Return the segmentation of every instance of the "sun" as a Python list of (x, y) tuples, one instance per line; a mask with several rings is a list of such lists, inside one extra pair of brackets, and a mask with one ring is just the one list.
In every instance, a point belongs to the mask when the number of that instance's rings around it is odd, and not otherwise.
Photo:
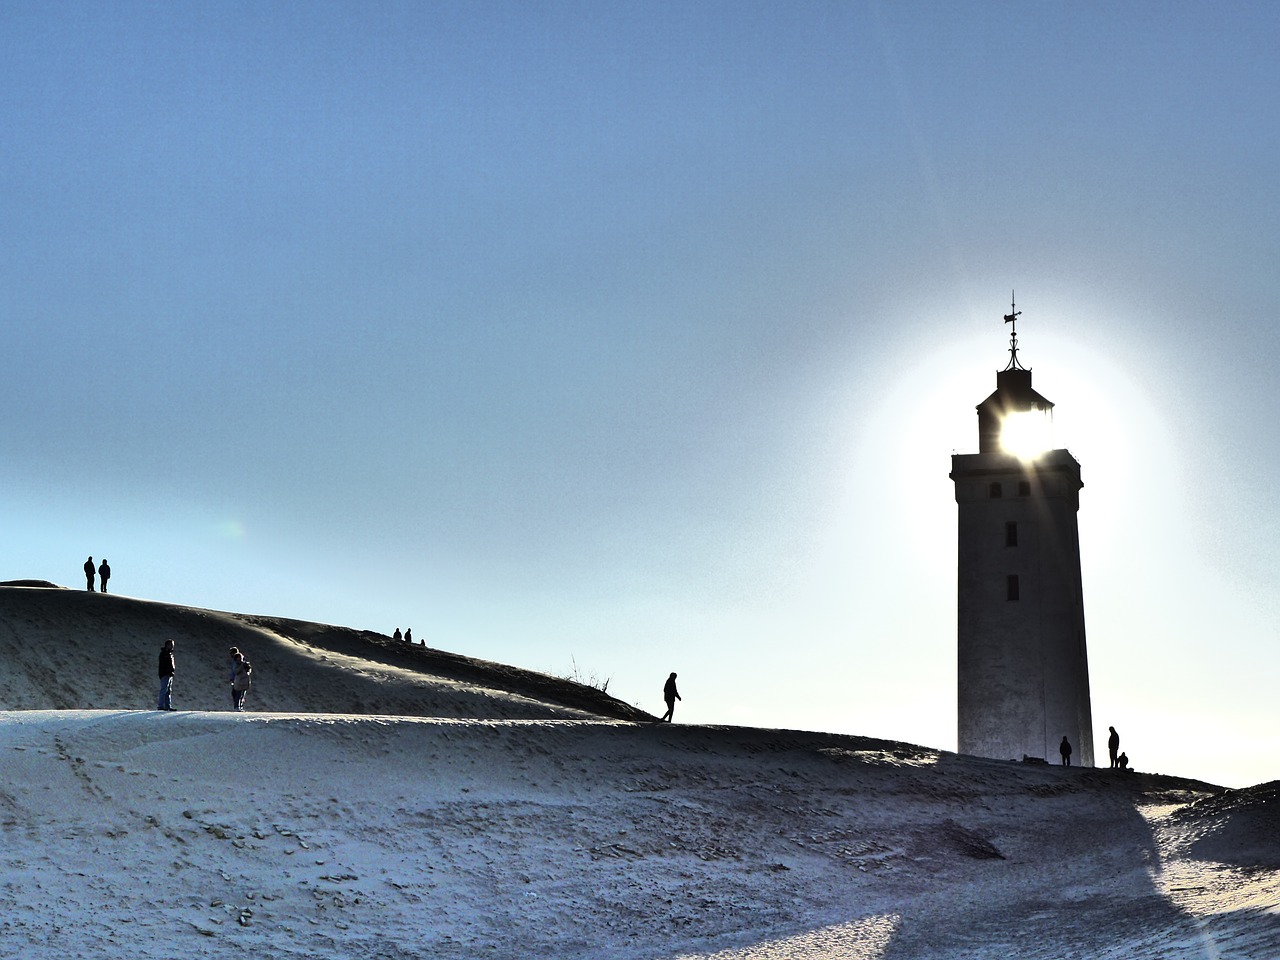
[(1052, 448), (1053, 444), (1052, 432), (1052, 422), (1047, 411), (1033, 409), (1009, 413), (1003, 418), (1000, 436), (1000, 444), (1003, 450), (1025, 461), (1031, 461)]

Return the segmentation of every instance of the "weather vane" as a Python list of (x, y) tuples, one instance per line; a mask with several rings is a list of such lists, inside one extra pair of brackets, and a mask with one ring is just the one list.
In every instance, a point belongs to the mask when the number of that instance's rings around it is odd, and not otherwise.
[(1016, 310), (1016, 290), (1011, 293), (1011, 313), (1004, 316), (1004, 322), (1012, 324), (1012, 328), (1009, 352), (1010, 360), (1006, 370), (1017, 369), (1023, 369), (1017, 358), (1017, 344), (1016, 321), (1021, 312)]

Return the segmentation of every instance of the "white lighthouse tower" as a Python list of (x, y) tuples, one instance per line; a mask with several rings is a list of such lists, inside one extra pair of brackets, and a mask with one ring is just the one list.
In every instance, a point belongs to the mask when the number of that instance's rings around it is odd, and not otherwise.
[(1057, 763), (1063, 736), (1072, 745), (1071, 763), (1092, 767), (1094, 757), (1077, 516), (1081, 483), (1079, 462), (1065, 449), (1051, 449), (1052, 403), (1032, 389), (1032, 371), (1019, 363), (1015, 308), (1004, 321), (1013, 325), (1007, 366), (996, 374), (996, 390), (978, 406), (979, 453), (952, 455), (952, 474), (958, 511), (958, 748), (961, 753), (1004, 759), (1039, 757)]

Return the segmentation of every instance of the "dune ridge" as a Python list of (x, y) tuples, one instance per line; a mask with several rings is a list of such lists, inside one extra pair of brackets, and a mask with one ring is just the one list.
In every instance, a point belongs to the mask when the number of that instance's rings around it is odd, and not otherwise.
[(646, 721), (656, 718), (590, 686), (507, 665), (397, 641), (377, 632), (274, 617), (237, 614), (59, 587), (39, 581), (10, 581), (0, 585), (0, 709), (142, 709), (154, 702), (157, 653), (165, 638), (176, 638), (178, 667), (174, 702), (186, 709), (223, 709), (227, 707), (227, 650), (239, 646), (252, 661), (257, 679), (249, 702), (257, 710), (429, 716), (519, 717), (570, 716)]

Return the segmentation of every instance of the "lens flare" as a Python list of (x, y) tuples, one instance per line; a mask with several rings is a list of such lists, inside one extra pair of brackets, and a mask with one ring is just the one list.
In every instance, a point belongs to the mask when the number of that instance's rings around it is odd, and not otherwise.
[(244, 540), (247, 534), (246, 527), (242, 521), (235, 519), (226, 519), (218, 523), (216, 529), (219, 537), (226, 540), (239, 541)]
[(1038, 410), (1011, 413), (1004, 419), (1001, 429), (1000, 441), (1002, 449), (1025, 461), (1032, 460), (1053, 447), (1051, 423), (1046, 412)]

